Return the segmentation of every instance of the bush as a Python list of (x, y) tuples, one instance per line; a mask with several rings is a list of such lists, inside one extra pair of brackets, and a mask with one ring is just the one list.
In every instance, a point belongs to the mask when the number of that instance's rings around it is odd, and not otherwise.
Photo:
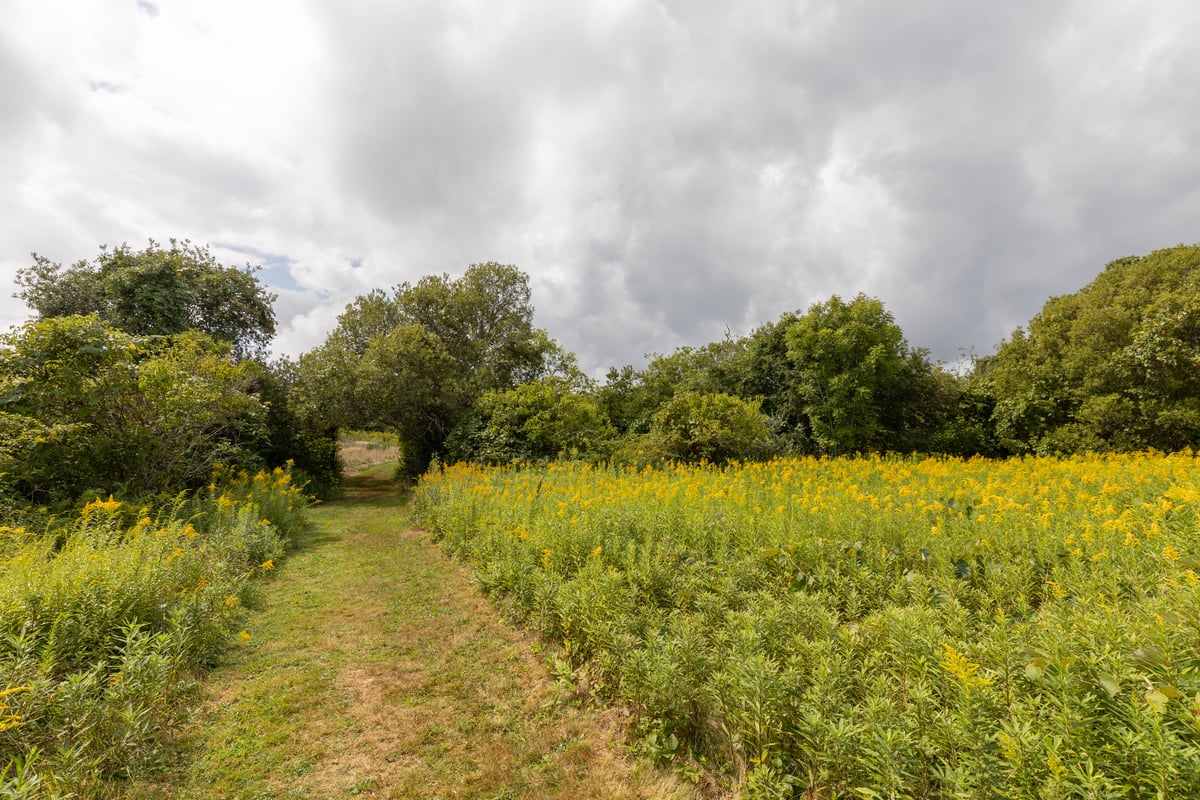
[(685, 392), (676, 395), (661, 406), (654, 415), (649, 433), (627, 437), (616, 454), (617, 462), (638, 465), (675, 461), (691, 463), (705, 462), (719, 464), (734, 460), (750, 460), (764, 458), (772, 452), (773, 444), (767, 418), (759, 409), (759, 404), (725, 394), (707, 394)]
[(473, 461), (496, 464), (519, 462), (546, 462), (561, 455), (590, 460), (605, 458), (616, 433), (596, 401), (587, 396), (573, 391), (567, 379), (552, 377), (505, 391), (494, 391), (483, 394), (472, 413), (459, 424), (447, 441), (447, 456), (452, 461)]

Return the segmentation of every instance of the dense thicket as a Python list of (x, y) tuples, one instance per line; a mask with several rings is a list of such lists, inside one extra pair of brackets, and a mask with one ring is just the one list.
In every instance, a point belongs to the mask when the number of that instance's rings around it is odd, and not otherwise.
[(1112, 262), (1093, 282), (1074, 294), (1051, 298), (1026, 329), (1018, 329), (986, 363), (982, 375), (994, 393), (996, 434), (1011, 450), (1036, 452), (1129, 451), (1150, 447), (1171, 451), (1200, 444), (1200, 246), (1181, 246)]
[(444, 455), (447, 439), (487, 392), (510, 390), (552, 374), (571, 372), (574, 364), (543, 331), (534, 326), (528, 277), (512, 266), (488, 263), (472, 265), (460, 279), (429, 275), (415, 284), (401, 283), (390, 294), (378, 290), (354, 300), (338, 319), (338, 325), (322, 346), (300, 358), (295, 396), (304, 412), (333, 426), (388, 429), (397, 433), (402, 445), (404, 474), (420, 475), (434, 457)]
[(348, 307), (325, 345), (301, 359), (295, 397), (330, 424), (395, 429), (406, 448), (408, 474), (420, 473), (433, 457), (491, 462), (548, 460), (558, 456), (639, 464), (675, 460), (746, 460), (777, 454), (832, 455), (872, 452), (917, 452), (996, 456), (1021, 452), (1175, 450), (1200, 444), (1200, 278), (1200, 247), (1179, 247), (1114, 262), (1090, 285), (1076, 294), (1051, 299), (1039, 316), (965, 374), (947, 370), (905, 340), (902, 330), (880, 300), (861, 294), (849, 300), (836, 296), (766, 323), (748, 335), (650, 356), (645, 368), (614, 367), (598, 387), (574, 370), (572, 360), (534, 326), (527, 278), (513, 267), (475, 265), (459, 281), (442, 276), (361, 297)]
[(461, 277), (433, 276), (361, 296), (348, 306), (325, 343), (296, 361), (267, 365), (254, 358), (275, 331), (271, 300), (249, 268), (224, 268), (203, 248), (172, 242), (170, 247), (117, 248), (65, 269), (40, 258), (18, 278), (39, 319), (3, 337), (0, 359), (0, 488), (37, 502), (64, 500), (88, 491), (161, 491), (194, 484), (219, 460), (274, 466), (290, 458), (327, 487), (337, 477), (336, 427), (392, 430), (402, 442), (402, 473), (415, 477), (435, 458), (496, 463), (570, 458), (640, 464), (674, 460), (744, 461), (779, 454), (834, 455), (861, 452), (932, 452), (958, 455), (1183, 449), (1200, 443), (1200, 246), (1181, 246), (1112, 262), (1091, 284), (1074, 294), (1052, 298), (1035, 318), (965, 375), (949, 371), (912, 346), (880, 300), (861, 294), (848, 300), (835, 296), (767, 323), (747, 335), (650, 356), (646, 366), (614, 368), (600, 385), (578, 372), (573, 358), (534, 325), (529, 278), (514, 267), (493, 263), (472, 265)]
[(94, 316), (68, 316), (30, 323), (0, 338), (0, 401), (4, 410), (0, 431), (0, 486), (33, 501), (43, 503), (72, 499), (90, 491), (140, 493), (169, 491), (203, 482), (217, 462), (244, 461), (262, 436), (266, 408), (249, 390), (254, 371), (249, 363), (231, 360), (228, 346), (196, 332), (172, 337), (136, 337), (111, 327)]
[[(684, 347), (669, 355), (655, 355), (640, 373), (631, 366), (611, 370), (597, 397), (619, 430), (629, 437), (651, 433), (657, 417), (661, 434), (663, 409), (682, 392), (707, 397), (705, 403), (692, 402), (692, 413), (684, 417), (697, 429), (710, 425), (732, 430), (735, 426), (714, 412), (721, 396), (738, 398), (760, 410), (770, 434), (766, 437), (744, 437), (739, 447), (715, 449), (707, 458), (718, 460), (751, 458), (773, 453), (836, 454), (877, 451), (971, 451), (985, 437), (975, 429), (974, 416), (962, 410), (967, 388), (960, 379), (930, 362), (926, 351), (910, 348), (894, 319), (879, 300), (861, 294), (847, 302), (837, 295), (802, 312), (789, 312), (740, 339), (729, 338), (698, 348)], [(648, 451), (666, 459), (696, 460), (679, 453), (708, 454), (706, 448), (650, 447)], [(650, 445), (654, 437), (640, 440)]]
[(259, 283), (252, 269), (220, 266), (207, 249), (173, 241), (168, 249), (153, 243), (139, 252), (124, 245), (66, 269), (35, 255), (35, 264), (18, 274), (21, 294), (39, 317), (0, 336), (0, 491), (12, 504), (69, 505), (81, 497), (113, 493), (129, 497), (192, 488), (205, 483), (215, 464), (274, 467), (292, 461), (320, 492), (337, 482), (336, 444), (330, 434), (296, 413), (287, 400), (292, 376), (286, 363), (269, 365), (261, 357), (276, 327), (271, 296)]

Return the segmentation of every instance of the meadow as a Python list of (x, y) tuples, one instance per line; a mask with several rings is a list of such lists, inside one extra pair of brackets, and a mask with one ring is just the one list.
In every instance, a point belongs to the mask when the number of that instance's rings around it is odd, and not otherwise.
[(253, 636), (242, 628), (246, 603), (253, 600), (256, 580), (271, 569), (304, 524), (304, 510), (310, 501), (283, 468), (255, 475), (218, 469), (208, 487), (145, 506), (96, 497), (76, 514), (52, 517), (32, 511), (21, 525), (16, 511), (8, 509), (9, 524), (0, 527), (0, 797), (15, 798), (116, 796), (121, 780), (139, 777), (161, 765), (194, 694), (195, 680), (231, 642)]
[(460, 465), (432, 471), (420, 481), (415, 500), (419, 519), (451, 551), (470, 563), (483, 589), (502, 596), (526, 625), (558, 643), (554, 666), (581, 694), (634, 709), (640, 750), (695, 780), (714, 780), (749, 797), (862, 798), (1167, 798), (1200, 796), (1200, 464), (1191, 454), (1143, 454), (1002, 460), (883, 457), (777, 460), (763, 464), (625, 470), (570, 464), (508, 469)]

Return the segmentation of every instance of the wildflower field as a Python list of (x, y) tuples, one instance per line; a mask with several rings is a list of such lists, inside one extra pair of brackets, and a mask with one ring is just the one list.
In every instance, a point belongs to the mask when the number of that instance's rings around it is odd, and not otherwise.
[(989, 460), (891, 458), (791, 459), (722, 468), (681, 466), (638, 472), (574, 465), (509, 470), (460, 465), (426, 475), (415, 498), (422, 523), (472, 566), (485, 590), (505, 595), (529, 626), (560, 642), (559, 669), (592, 695), (635, 708), (642, 750), (695, 778), (705, 773), (751, 797), (1200, 798), (1200, 462), (1187, 453)]
[(293, 483), (287, 470), (254, 474), (218, 472), (209, 487), (148, 508), (97, 497), (75, 516), (43, 519), (36, 525), (0, 525), (0, 797), (110, 797), (121, 778), (136, 777), (160, 762), (163, 750), (183, 716), (197, 670), (209, 665), (233, 636), (250, 637), (241, 627), (245, 602), (252, 598), (254, 579), (271, 569), (303, 524), (308, 497)]

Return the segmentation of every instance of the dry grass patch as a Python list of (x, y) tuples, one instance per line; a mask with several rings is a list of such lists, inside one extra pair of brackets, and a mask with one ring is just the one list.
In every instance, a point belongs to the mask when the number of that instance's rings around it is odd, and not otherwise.
[(340, 452), (346, 475), (353, 475), (382, 464), (397, 464), (399, 456), (399, 447), (393, 443), (388, 443), (377, 438), (368, 440), (364, 439), (342, 438), (339, 443), (340, 447)]

